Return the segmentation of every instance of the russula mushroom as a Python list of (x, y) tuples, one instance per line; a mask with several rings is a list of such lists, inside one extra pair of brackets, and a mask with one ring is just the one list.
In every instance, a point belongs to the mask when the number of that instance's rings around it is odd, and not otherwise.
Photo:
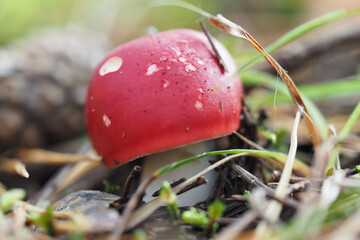
[(95, 149), (103, 158), (105, 163), (110, 166), (115, 166), (139, 157), (205, 140), (228, 135), (238, 128), (241, 105), (242, 85), (237, 77), (232, 77), (236, 71), (236, 65), (227, 50), (215, 38), (213, 41), (227, 68), (227, 73), (220, 64), (210, 44), (204, 33), (186, 29), (178, 29), (151, 35), (126, 43), (113, 51), (107, 57), (96, 69), (89, 84), (85, 110), (88, 133)]

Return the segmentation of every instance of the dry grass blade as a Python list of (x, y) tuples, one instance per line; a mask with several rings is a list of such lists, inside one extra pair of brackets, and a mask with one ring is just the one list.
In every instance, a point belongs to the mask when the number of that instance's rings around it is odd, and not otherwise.
[(0, 171), (8, 172), (10, 173), (14, 173), (26, 178), (29, 178), (29, 174), (26, 169), (25, 165), (20, 161), (16, 159), (2, 159), (2, 161), (0, 161)]
[(240, 139), (250, 146), (254, 148), (255, 149), (264, 151), (267, 150), (258, 144), (252, 141), (236, 131), (232, 132)]
[(76, 154), (70, 154), (60, 153), (38, 149), (19, 149), (15, 154), (14, 158), (17, 158), (26, 163), (37, 163), (58, 164), (71, 163), (83, 161), (92, 161), (92, 162), (101, 160), (101, 157), (97, 156), (84, 155)]
[(226, 228), (218, 234), (215, 238), (215, 240), (222, 240), (235, 239), (235, 237), (239, 234), (252, 222), (256, 219), (257, 215), (255, 212), (250, 210), (251, 211), (246, 212), (242, 217), (237, 219), (232, 225)]
[[(280, 198), (284, 198), (286, 196), (289, 183), (290, 183), (290, 179), (295, 158), (297, 150), (297, 133), (301, 115), (302, 114), (298, 111), (296, 115), (294, 123), (293, 130), (291, 134), (291, 140), (289, 152), (287, 160), (280, 179), (279, 184), (276, 190), (276, 196)], [(275, 219), (279, 216), (281, 209), (281, 205), (275, 212), (271, 210), (271, 214)]]
[(312, 170), (311, 177), (316, 179), (316, 178), (320, 179), (325, 177), (326, 173), (326, 169), (330, 160), (332, 151), (334, 148), (336, 141), (335, 136), (331, 135), (321, 143), (315, 153), (313, 161), (313, 165), (311, 169)]
[(216, 27), (221, 30), (229, 34), (246, 40), (250, 42), (265, 58), (270, 64), (277, 72), (286, 85), (290, 93), (293, 100), (298, 107), (299, 111), (304, 112), (304, 117), (306, 121), (307, 126), (309, 130), (312, 135), (312, 140), (315, 147), (319, 145), (321, 138), (319, 131), (317, 127), (311, 118), (300, 94), (296, 86), (290, 77), (287, 73), (277, 62), (272, 56), (265, 51), (265, 50), (245, 29), (223, 17), (223, 16), (219, 14), (216, 17), (212, 16), (209, 21)]
[(60, 182), (55, 191), (55, 193), (56, 193), (64, 189), (72, 183), (74, 182), (89, 172), (97, 167), (103, 163), (99, 161), (95, 161), (97, 162), (79, 162), (73, 166), (64, 179)]
[(360, 153), (360, 137), (354, 135), (350, 135), (343, 139), (338, 142), (342, 147), (342, 150), (345, 151), (356, 153)]
[[(293, 129), (291, 135), (291, 140), (289, 152), (287, 160), (277, 188), (275, 194), (275, 196), (281, 199), (285, 198), (286, 196), (291, 175), (297, 149), (297, 135), (298, 127), (300, 120), (302, 112), (298, 111), (295, 118), (294, 123)], [(278, 202), (272, 200), (267, 207), (265, 212), (265, 216), (269, 221), (273, 223), (277, 221), (280, 215), (282, 209), (282, 205)], [(258, 237), (263, 236), (267, 232), (266, 229), (267, 224), (263, 221), (258, 227), (256, 231)]]

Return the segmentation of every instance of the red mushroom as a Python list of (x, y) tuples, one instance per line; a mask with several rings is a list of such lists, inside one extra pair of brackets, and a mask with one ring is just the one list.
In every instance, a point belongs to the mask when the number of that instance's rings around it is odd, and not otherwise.
[(230, 54), (217, 40), (213, 40), (229, 72), (227, 72), (221, 67), (209, 42), (204, 33), (192, 30), (178, 29), (147, 36), (123, 45), (114, 50), (100, 65), (95, 71), (90, 82), (86, 103), (86, 117), (88, 132), (95, 149), (103, 158), (106, 164), (112, 166), (149, 154), (189, 144), (230, 134), (239, 127), (239, 118), (241, 105), (242, 86), (240, 80), (230, 78), (236, 71), (236, 66)]

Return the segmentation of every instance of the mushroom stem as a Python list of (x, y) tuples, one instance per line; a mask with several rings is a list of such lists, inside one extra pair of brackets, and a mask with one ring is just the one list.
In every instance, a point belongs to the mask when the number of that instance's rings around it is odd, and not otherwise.
[[(143, 168), (141, 182), (142, 182), (149, 178), (153, 173), (155, 171), (163, 166), (183, 159), (188, 157), (197, 155), (206, 152), (213, 151), (215, 148), (215, 144), (214, 140), (208, 140), (177, 148), (149, 155), (144, 158), (143, 163)], [(182, 178), (189, 178), (193, 176), (210, 165), (209, 158), (203, 158), (185, 165), (175, 170), (156, 179), (146, 190), (146, 194), (143, 199), (145, 201), (149, 201), (153, 199), (152, 194), (162, 186), (162, 182), (166, 180), (171, 183)], [(203, 176), (208, 180), (208, 183), (190, 190), (178, 196), (179, 206), (191, 206), (197, 203), (205, 200), (210, 192), (212, 187), (216, 180), (216, 173), (210, 172)]]

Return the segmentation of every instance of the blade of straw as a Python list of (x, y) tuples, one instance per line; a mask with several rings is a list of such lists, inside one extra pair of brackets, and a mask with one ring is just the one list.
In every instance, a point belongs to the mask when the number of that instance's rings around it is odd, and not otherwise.
[(269, 63), (277, 72), (286, 85), (294, 102), (297, 106), (300, 111), (304, 113), (304, 117), (308, 128), (311, 133), (314, 146), (317, 147), (321, 139), (318, 128), (314, 123), (310, 116), (301, 96), (295, 84), (287, 73), (277, 62), (272, 56), (268, 54), (262, 46), (244, 29), (236, 24), (232, 22), (220, 15), (215, 16), (217, 17), (211, 17), (210, 21), (214, 26), (228, 34), (239, 37), (248, 41), (262, 54)]

